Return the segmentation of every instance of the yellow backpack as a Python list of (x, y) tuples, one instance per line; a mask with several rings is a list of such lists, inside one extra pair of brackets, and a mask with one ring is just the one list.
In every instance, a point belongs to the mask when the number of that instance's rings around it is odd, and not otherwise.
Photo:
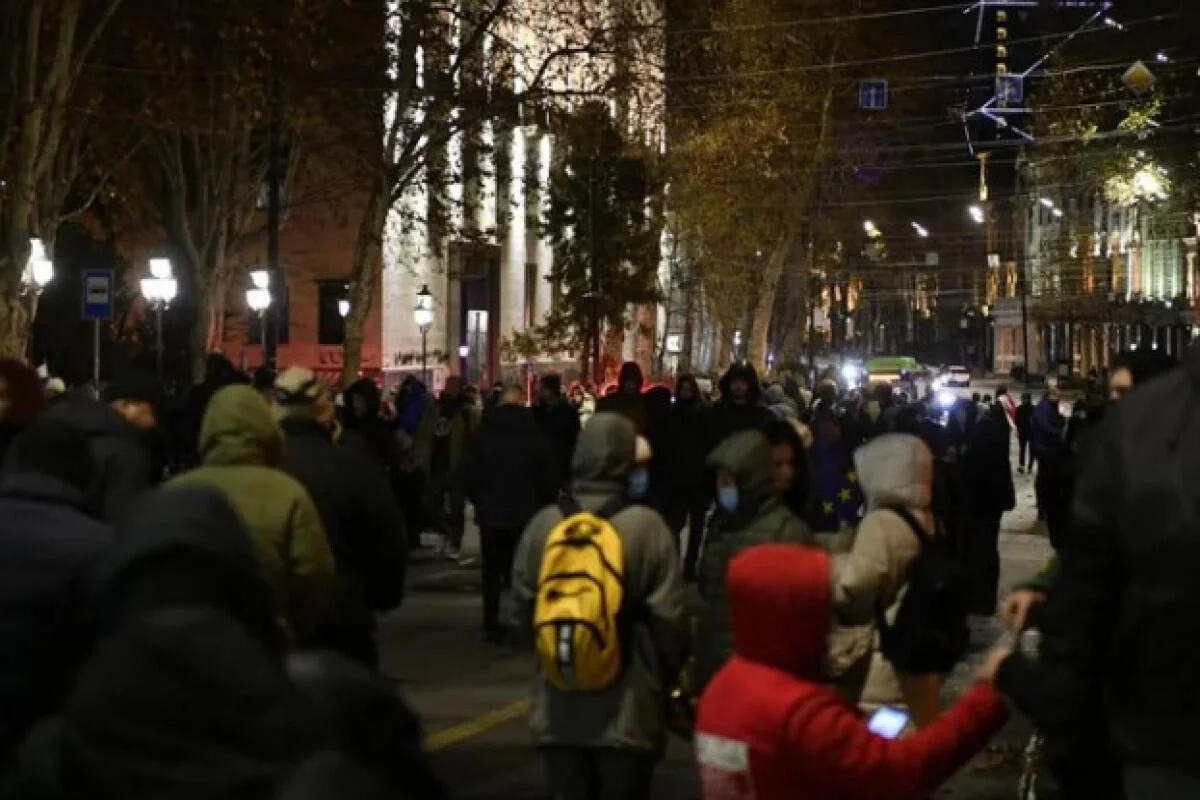
[(545, 679), (556, 688), (569, 691), (593, 691), (603, 689), (616, 682), (623, 669), (622, 627), (619, 617), (624, 601), (624, 556), (622, 539), (609, 520), (625, 504), (593, 513), (581, 510), (572, 499), (562, 505), (563, 519), (552, 529), (543, 550), (533, 617), (533, 628), (538, 656)]

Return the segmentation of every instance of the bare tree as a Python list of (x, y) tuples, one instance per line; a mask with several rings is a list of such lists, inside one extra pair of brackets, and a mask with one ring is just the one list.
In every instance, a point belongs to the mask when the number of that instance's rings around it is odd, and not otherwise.
[(9, 0), (0, 9), (0, 54), (8, 55), (9, 79), (0, 83), (0, 201), (0, 355), (22, 356), (26, 345), (33, 312), (23, 293), (22, 276), (29, 253), (29, 239), (35, 233), (51, 239), (62, 209), (60, 203), (70, 190), (65, 189), (63, 170), (70, 167), (74, 145), (68, 139), (75, 134), (67, 125), (70, 104), (85, 66), (123, 0)]
[[(547, 0), (535, 4), (513, 0), (464, 0), (455, 4), (428, 0), (392, 0), (388, 5), (386, 50), (387, 78), (380, 86), (388, 112), (381, 118), (374, 145), (364, 148), (369, 189), (351, 265), (351, 311), (346, 320), (343, 379), (354, 380), (360, 367), (365, 322), (372, 305), (382, 263), (382, 245), (390, 211), (401, 206), (412, 187), (430, 179), (446, 182), (457, 180), (446, 160), (446, 148), (456, 135), (469, 135), (486, 122), (519, 119), (522, 114), (539, 113), (554, 99), (579, 99), (613, 90), (627, 75), (612, 62), (627, 37), (655, 31), (656, 25), (633, 27), (621, 10), (625, 3), (588, 0)], [(428, 219), (409, 219), (405, 224), (426, 224)]]

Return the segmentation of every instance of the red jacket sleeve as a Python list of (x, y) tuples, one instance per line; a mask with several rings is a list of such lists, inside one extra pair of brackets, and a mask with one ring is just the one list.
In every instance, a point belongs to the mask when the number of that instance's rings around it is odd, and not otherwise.
[(859, 800), (911, 800), (935, 789), (979, 751), (1007, 720), (1007, 708), (992, 686), (980, 683), (971, 688), (958, 702), (932, 724), (913, 735), (899, 740), (887, 740), (869, 731), (864, 720), (833, 697), (816, 698), (795, 708), (788, 725), (788, 756), (797, 767), (798, 779), (806, 786), (825, 787), (838, 796), (852, 796)]

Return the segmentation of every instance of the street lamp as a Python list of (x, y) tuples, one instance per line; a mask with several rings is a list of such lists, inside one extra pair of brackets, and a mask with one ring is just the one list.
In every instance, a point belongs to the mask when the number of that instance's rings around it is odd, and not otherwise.
[(177, 281), (173, 276), (172, 264), (168, 258), (150, 258), (148, 264), (151, 277), (140, 280), (141, 296), (155, 309), (156, 319), (156, 366), (158, 377), (162, 379), (164, 350), (163, 337), (163, 311), (176, 297), (178, 289)]
[(1053, 209), (1055, 206), (1054, 202), (1050, 199), (1046, 197), (1042, 197), (1039, 201), (1042, 206), (1049, 209)]
[(22, 284), (26, 290), (38, 294), (54, 279), (54, 269), (53, 262), (48, 258), (44, 244), (40, 238), (31, 238), (29, 255), (22, 276)]
[(869, 237), (875, 238), (881, 235), (881, 232), (872, 220), (865, 220), (863, 223), (864, 230)]
[(427, 286), (424, 284), (416, 296), (416, 304), (414, 308), (414, 320), (420, 331), (422, 343), (421, 358), (422, 377), (425, 384), (429, 386), (429, 378), (427, 366), (427, 336), (434, 319), (433, 302), (433, 297)]
[(910, 223), (913, 229), (917, 234), (921, 238), (929, 238), (929, 232), (924, 226), (914, 221)]
[(973, 221), (977, 224), (983, 224), (985, 220), (985, 213), (983, 208), (978, 205), (974, 205), (969, 208), (969, 213)]
[(252, 288), (246, 290), (245, 296), (248, 307), (260, 317), (260, 343), (263, 349), (263, 355), (262, 366), (266, 366), (267, 312), (271, 304), (272, 299), (269, 288), (270, 282), (270, 273), (264, 269), (249, 272)]
[(338, 313), (343, 320), (350, 314), (351, 304), (348, 299), (339, 299), (337, 302)]

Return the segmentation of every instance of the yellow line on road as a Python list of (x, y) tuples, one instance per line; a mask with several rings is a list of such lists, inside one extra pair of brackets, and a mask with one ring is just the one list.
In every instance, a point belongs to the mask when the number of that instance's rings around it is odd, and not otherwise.
[(425, 744), (428, 751), (432, 752), (442, 750), (478, 736), (491, 729), (528, 715), (531, 709), (530, 699), (524, 699), (486, 713), (467, 721), (427, 736)]

